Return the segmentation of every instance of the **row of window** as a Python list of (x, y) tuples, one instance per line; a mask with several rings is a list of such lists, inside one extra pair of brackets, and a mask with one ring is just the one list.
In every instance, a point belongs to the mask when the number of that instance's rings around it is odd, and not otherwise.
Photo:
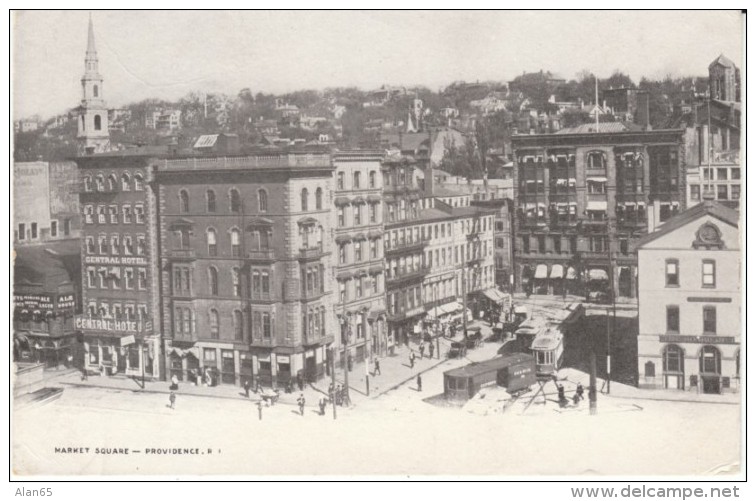
[[(701, 261), (701, 286), (704, 288), (716, 288), (716, 264), (715, 260), (709, 259), (705, 259)], [(667, 259), (665, 263), (665, 274), (666, 280), (665, 282), (667, 287), (680, 287), (680, 265), (678, 259)]]
[[(718, 184), (720, 185), (703, 185), (703, 192), (705, 196), (714, 195), (714, 191), (716, 188), (716, 200), (740, 200), (741, 186), (737, 184), (727, 185)], [(690, 197), (692, 201), (700, 201), (701, 197), (702, 185), (696, 185), (690, 184)]]
[(134, 290), (147, 290), (147, 272), (146, 268), (137, 268), (135, 273), (134, 267), (86, 267), (87, 289)]
[[(242, 199), (238, 190), (233, 188), (228, 191), (229, 212), (234, 213), (241, 213), (243, 208)], [(190, 213), (190, 196), (188, 190), (182, 189), (178, 192), (179, 213)], [(207, 213), (217, 213), (217, 198), (214, 190), (207, 190), (205, 194), (205, 208)], [(257, 204), (258, 212), (268, 212), (268, 194), (266, 190), (261, 188), (257, 192)]]
[[(685, 372), (684, 359), (684, 352), (682, 348), (677, 345), (667, 345), (664, 349), (662, 356), (663, 373), (681, 373)], [(699, 372), (710, 374), (721, 374), (721, 354), (717, 348), (713, 346), (708, 345), (702, 347), (699, 359)], [(644, 366), (644, 377), (656, 377), (656, 373), (655, 364), (649, 360)], [(740, 352), (736, 352), (736, 374), (740, 374)]]
[[(381, 240), (379, 238), (369, 239), (369, 244), (366, 244), (365, 241), (359, 240), (354, 240), (351, 244), (345, 243), (339, 245), (339, 264), (349, 264), (348, 256), (351, 255), (352, 259), (351, 262), (356, 263), (361, 262), (364, 260), (371, 260), (378, 259), (380, 255), (378, 242)], [(350, 246), (352, 252), (348, 252)], [(368, 245), (369, 247), (369, 259), (368, 256)]]
[[(122, 205), (119, 212), (119, 205), (100, 205), (96, 206), (97, 224), (129, 224), (133, 223), (140, 224), (145, 224), (144, 204), (136, 204), (133, 208), (133, 214), (131, 205)], [(95, 224), (95, 207), (92, 205), (84, 205), (84, 222), (87, 224)]]
[[(716, 306), (710, 305), (705, 305), (702, 310), (702, 318), (703, 320), (702, 331), (704, 335), (717, 335), (717, 311)], [(680, 333), (680, 307), (677, 305), (668, 305), (666, 309), (666, 327), (667, 333)]]
[(419, 216), (419, 208), (417, 200), (408, 204), (405, 199), (400, 199), (399, 203), (395, 203), (385, 202), (385, 209), (388, 222), (403, 221), (410, 219), (417, 219)]
[(305, 312), (303, 312), (302, 319), (302, 332), (303, 338), (307, 338), (308, 336), (325, 336), (326, 332), (326, 311), (325, 307), (321, 306), (319, 307), (311, 307)]
[(741, 180), (740, 167), (734, 167), (730, 168), (726, 167), (719, 167), (713, 168), (703, 167), (703, 179), (707, 181), (712, 180), (716, 180), (720, 181), (727, 180)]
[[(245, 341), (244, 336), (245, 317), (251, 317), (251, 322), (247, 322), (249, 338), (260, 339), (271, 339), (274, 328), (274, 316), (271, 312), (253, 311), (246, 316), (241, 310), (233, 310), (231, 317), (233, 340), (238, 341)], [(177, 305), (174, 308), (173, 322), (174, 334), (178, 337), (190, 337), (197, 332), (195, 314), (193, 308)], [(211, 308), (208, 312), (208, 338), (213, 339), (220, 339), (220, 333), (223, 326), (218, 310)]]
[[(372, 295), (376, 295), (380, 293), (380, 286), (378, 276), (374, 274), (366, 276), (359, 276), (346, 280), (339, 281), (339, 302), (342, 303), (355, 299), (360, 299)], [(352, 282), (352, 287), (347, 287), (347, 282)]]
[[(35, 240), (41, 237), (37, 222), (30, 222), (27, 227), (27, 223), (18, 223), (17, 232), (16, 238), (20, 241), (29, 240)], [(59, 236), (59, 222), (56, 220), (50, 220), (50, 237), (54, 238)], [(62, 234), (64, 236), (69, 236), (71, 232), (71, 219), (64, 219)]]
[(87, 314), (91, 317), (110, 319), (121, 321), (127, 321), (146, 320), (148, 316), (146, 304), (116, 302), (112, 303), (104, 301), (97, 302), (92, 301), (87, 304)]
[[(353, 173), (351, 190), (355, 190), (362, 189), (362, 174), (359, 170)], [(368, 188), (377, 188), (377, 175), (376, 171), (370, 171), (368, 177)], [(345, 190), (345, 180), (346, 176), (344, 172), (338, 172), (337, 177), (337, 190)]]
[(98, 192), (111, 192), (119, 190), (124, 191), (143, 191), (144, 187), (144, 179), (141, 173), (135, 173), (132, 179), (129, 173), (123, 172), (120, 179), (113, 173), (106, 176), (102, 174), (98, 174), (94, 176), (86, 176), (83, 178), (84, 186), (84, 191), (89, 192), (95, 191)]
[[(363, 224), (370, 224), (378, 222), (378, 208), (379, 204), (368, 202), (367, 204), (361, 203), (356, 203), (352, 205), (352, 226), (359, 226)], [(338, 220), (338, 227), (345, 227), (347, 224), (347, 213), (346, 206), (341, 206), (337, 208)], [(365, 221), (363, 205), (368, 205), (368, 217)]]
[(86, 253), (91, 255), (95, 254), (106, 255), (120, 255), (131, 256), (133, 255), (142, 256), (147, 254), (146, 236), (142, 234), (136, 236), (136, 247), (134, 244), (134, 237), (131, 235), (113, 234), (109, 237), (104, 234), (100, 234), (95, 241), (95, 236), (87, 236), (85, 240), (86, 244)]

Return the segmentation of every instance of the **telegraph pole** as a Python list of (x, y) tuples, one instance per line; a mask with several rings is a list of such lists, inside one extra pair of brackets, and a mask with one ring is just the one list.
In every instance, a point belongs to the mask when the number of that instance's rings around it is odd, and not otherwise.
[(348, 349), (349, 339), (349, 330), (346, 312), (345, 302), (344, 300), (343, 311), (343, 325), (342, 323), (343, 333), (342, 338), (344, 341), (344, 355), (342, 363), (344, 370), (344, 397), (343, 401), (345, 404), (350, 403), (349, 394), (349, 385), (348, 378), (349, 370), (348, 361), (349, 353)]
[[(609, 265), (609, 274), (610, 292), (612, 300), (613, 317), (616, 322), (616, 306), (615, 283), (615, 271), (614, 254), (611, 248), (612, 235), (611, 228), (611, 222), (607, 217), (607, 246)], [(608, 309), (606, 317), (606, 339), (607, 345), (606, 349), (607, 371), (606, 386), (608, 395), (610, 393), (611, 371), (611, 340), (614, 328), (613, 322), (610, 319)]]
[(335, 348), (333, 345), (330, 349), (331, 355), (331, 369), (332, 383), (333, 391), (331, 397), (333, 409), (333, 417), (335, 421), (337, 418), (337, 413), (335, 393), (336, 385), (336, 374), (335, 369), (336, 371), (335, 356)]
[(597, 415), (597, 400), (596, 377), (596, 359), (595, 348), (592, 347), (591, 351), (590, 364), (590, 372), (589, 395), (589, 403), (590, 415)]

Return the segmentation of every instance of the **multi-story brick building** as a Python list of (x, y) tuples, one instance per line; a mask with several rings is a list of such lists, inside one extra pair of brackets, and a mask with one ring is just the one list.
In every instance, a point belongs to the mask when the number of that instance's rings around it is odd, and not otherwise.
[(714, 393), (734, 390), (740, 388), (741, 332), (741, 258), (738, 213), (717, 202), (707, 200), (671, 219), (657, 231), (640, 239), (638, 243), (639, 291), (639, 315), (638, 358), (639, 386), (645, 388), (662, 388)]
[(349, 355), (357, 362), (372, 356), (385, 356), (388, 349), (388, 342), (385, 307), (383, 237), (383, 208), (382, 204), (383, 182), (381, 167), (382, 155), (380, 151), (339, 151), (332, 156), (336, 175), (333, 202), (333, 211), (336, 216), (333, 236), (338, 250), (334, 255), (334, 269), (339, 295), (334, 299), (335, 314), (345, 323), (344, 340), (338, 335), (337, 344), (343, 350), (342, 340), (347, 342)]
[[(634, 297), (636, 292), (637, 260), (630, 250), (633, 242), (684, 208), (686, 199), (683, 130), (601, 132), (606, 124), (601, 124), (600, 132), (578, 133), (568, 129), (549, 135), (519, 135), (512, 138), (516, 164), (515, 171), (515, 285), (517, 289), (538, 293), (585, 293), (589, 290), (607, 289), (613, 282), (615, 295)], [(612, 282), (608, 274), (614, 271)]]
[(126, 153), (106, 153), (77, 158), (81, 185), (79, 196), (82, 213), (81, 257), (83, 314), (76, 318), (76, 327), (84, 336), (85, 370), (111, 374), (142, 375), (159, 378), (162, 374), (159, 358), (160, 351), (159, 310), (158, 278), (154, 258), (157, 252), (156, 213), (155, 198), (150, 187), (153, 152), (140, 150)]
[(195, 378), (198, 373), (211, 383), (240, 384), (249, 379), (267, 385), (285, 384), (300, 374), (311, 381), (322, 377), (337, 327), (333, 313), (334, 300), (332, 218), (333, 168), (329, 154), (281, 153), (245, 156), (172, 158), (157, 163), (156, 184), (159, 192), (160, 266), (163, 299), (162, 318), (166, 362), (169, 373), (181, 379)]

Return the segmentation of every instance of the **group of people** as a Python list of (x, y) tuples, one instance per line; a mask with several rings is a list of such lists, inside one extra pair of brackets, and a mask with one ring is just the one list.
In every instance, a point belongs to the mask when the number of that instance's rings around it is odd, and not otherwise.
[(335, 402), (337, 406), (349, 405), (349, 398), (347, 389), (339, 385), (334, 386), (333, 382), (329, 384), (328, 395), (328, 402)]
[[(410, 369), (414, 368), (416, 357), (414, 349), (410, 349), (409, 357)], [(425, 345), (426, 343), (421, 341), (421, 342), (418, 348), (419, 356), (420, 360), (421, 359), (425, 358)], [(431, 341), (428, 345), (428, 358), (433, 358), (435, 351), (435, 346)]]
[[(565, 390), (562, 384), (557, 384), (558, 395), (558, 399), (560, 407), (562, 408), (566, 407), (569, 403), (569, 401), (565, 395)], [(577, 406), (580, 401), (584, 399), (584, 388), (581, 383), (578, 383), (576, 388), (575, 393), (572, 398), (573, 405)]]

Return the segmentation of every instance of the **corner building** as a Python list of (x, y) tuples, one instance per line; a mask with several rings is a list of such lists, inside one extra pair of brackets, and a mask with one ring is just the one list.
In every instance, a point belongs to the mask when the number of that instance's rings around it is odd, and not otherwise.
[(599, 132), (584, 132), (589, 126), (567, 129), (554, 134), (513, 136), (512, 140), (515, 159), (515, 205), (514, 234), (515, 286), (517, 290), (540, 294), (587, 294), (595, 289), (607, 291), (614, 284), (613, 296), (637, 297), (637, 258), (629, 251), (637, 240), (685, 208), (686, 193), (683, 130), (623, 131), (621, 123), (601, 124)]
[(176, 158), (160, 161), (156, 174), (159, 197), (160, 256), (159, 261), (162, 284), (165, 360), (169, 374), (184, 380), (193, 380), (198, 373), (215, 384), (242, 384), (246, 380), (274, 387), (295, 379), (299, 373), (310, 382), (324, 377), (327, 352), (337, 331), (333, 305), (331, 201), (333, 186), (333, 167), (328, 154), (283, 153), (245, 156)]

